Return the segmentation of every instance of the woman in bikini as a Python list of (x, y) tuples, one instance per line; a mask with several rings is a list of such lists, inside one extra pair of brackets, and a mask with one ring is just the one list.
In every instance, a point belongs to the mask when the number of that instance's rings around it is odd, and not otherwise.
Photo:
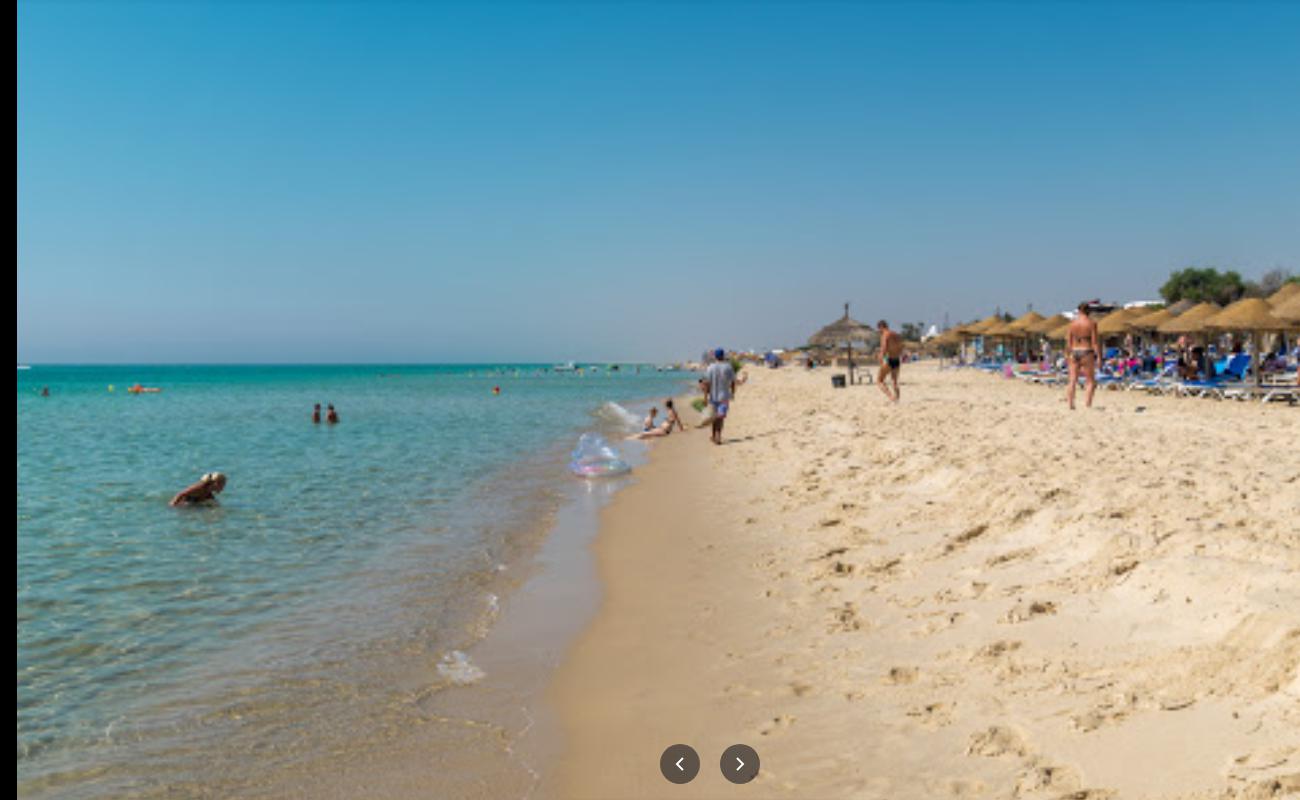
[(1068, 365), (1069, 377), (1067, 388), (1067, 402), (1072, 411), (1075, 407), (1075, 397), (1079, 375), (1083, 374), (1086, 384), (1085, 406), (1091, 408), (1096, 386), (1095, 374), (1101, 355), (1096, 323), (1090, 318), (1088, 302), (1078, 305), (1078, 314), (1069, 326), (1067, 334)]

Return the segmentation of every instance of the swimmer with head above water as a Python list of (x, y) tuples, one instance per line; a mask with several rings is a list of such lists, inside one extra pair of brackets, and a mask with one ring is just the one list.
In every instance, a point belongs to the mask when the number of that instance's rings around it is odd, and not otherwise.
[(195, 483), (178, 492), (170, 502), (171, 506), (175, 507), (191, 505), (216, 503), (216, 495), (224, 490), (227, 480), (226, 476), (220, 472), (212, 472), (205, 474)]

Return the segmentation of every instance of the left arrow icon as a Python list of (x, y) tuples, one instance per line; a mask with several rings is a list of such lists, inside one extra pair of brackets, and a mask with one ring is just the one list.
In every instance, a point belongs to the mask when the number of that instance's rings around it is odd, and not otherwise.
[(660, 759), (660, 770), (665, 779), (676, 784), (688, 783), (696, 777), (700, 768), (700, 761), (697, 752), (687, 744), (676, 744), (664, 749)]

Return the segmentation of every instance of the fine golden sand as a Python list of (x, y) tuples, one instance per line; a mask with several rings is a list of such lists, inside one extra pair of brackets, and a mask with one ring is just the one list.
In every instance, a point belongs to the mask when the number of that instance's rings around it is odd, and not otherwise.
[[(712, 447), (702, 430), (656, 442), (651, 462), (603, 514), (595, 549), (605, 593), (601, 610), (564, 662), (551, 693), (563, 721), (567, 754), (545, 788), (559, 797), (724, 797), (1249, 798), (1300, 794), (1300, 415), (1288, 408), (1099, 391), (1095, 410), (1067, 412), (1059, 391), (992, 376), (925, 365), (904, 367), (903, 403), (892, 407), (874, 386), (831, 389), (828, 371), (756, 370), (734, 404), (725, 447)], [(763, 759), (759, 778), (745, 787), (726, 783), (719, 774), (719, 756), (733, 742), (751, 744)], [(703, 765), (692, 784), (672, 786), (658, 774), (659, 752), (678, 741), (695, 747)]]

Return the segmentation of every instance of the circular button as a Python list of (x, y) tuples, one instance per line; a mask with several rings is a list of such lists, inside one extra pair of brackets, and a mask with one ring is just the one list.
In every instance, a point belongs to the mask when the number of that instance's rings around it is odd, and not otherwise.
[(743, 744), (736, 744), (729, 747), (724, 751), (720, 760), (720, 769), (724, 777), (729, 781), (735, 784), (744, 784), (753, 780), (759, 772), (760, 762), (759, 756), (753, 748)]
[(675, 784), (685, 784), (694, 779), (698, 773), (700, 766), (699, 756), (693, 748), (684, 744), (675, 744), (668, 747), (661, 756), (660, 763), (661, 772), (666, 779)]

